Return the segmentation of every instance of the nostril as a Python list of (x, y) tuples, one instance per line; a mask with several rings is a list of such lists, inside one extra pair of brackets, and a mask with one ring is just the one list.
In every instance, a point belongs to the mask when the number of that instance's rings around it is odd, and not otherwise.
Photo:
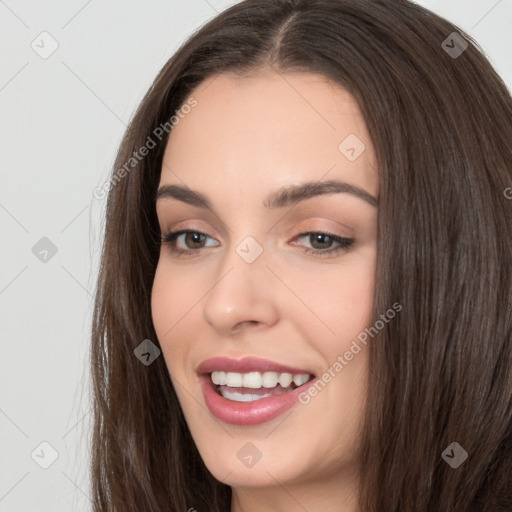
[(232, 329), (235, 331), (242, 330), (245, 328), (249, 328), (253, 329), (259, 326), (261, 322), (254, 320), (247, 320), (245, 321), (240, 322)]

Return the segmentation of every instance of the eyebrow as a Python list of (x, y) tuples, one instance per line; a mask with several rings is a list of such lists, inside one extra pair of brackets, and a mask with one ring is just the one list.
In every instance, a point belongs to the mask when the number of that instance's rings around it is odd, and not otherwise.
[[(319, 182), (309, 182), (299, 185), (288, 186), (270, 194), (263, 202), (263, 205), (269, 209), (275, 209), (285, 207), (317, 196), (338, 193), (345, 193), (350, 194), (363, 200), (373, 206), (378, 208), (378, 199), (358, 186), (335, 180)], [(156, 200), (169, 198), (178, 200), (197, 207), (214, 211), (210, 200), (204, 195), (185, 186), (177, 185), (164, 185), (158, 189), (156, 196)]]

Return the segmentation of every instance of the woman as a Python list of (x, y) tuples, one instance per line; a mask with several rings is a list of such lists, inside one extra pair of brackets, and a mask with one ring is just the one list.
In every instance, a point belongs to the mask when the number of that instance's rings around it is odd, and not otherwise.
[(92, 472), (94, 504), (96, 511), (296, 511), (512, 511), (512, 204), (506, 193), (512, 184), (512, 100), (506, 87), (469, 35), (425, 9), (406, 0), (246, 0), (226, 10), (193, 35), (166, 64), (144, 98), (121, 144), (108, 196), (106, 228), (92, 334), (94, 413)]

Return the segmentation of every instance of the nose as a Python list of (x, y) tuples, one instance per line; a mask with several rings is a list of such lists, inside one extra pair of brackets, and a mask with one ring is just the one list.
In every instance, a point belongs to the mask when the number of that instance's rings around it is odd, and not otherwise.
[(246, 329), (258, 329), (271, 326), (278, 322), (279, 310), (277, 300), (275, 277), (266, 266), (264, 252), (254, 261), (249, 263), (244, 260), (234, 248), (230, 248), (219, 264), (215, 279), (203, 303), (203, 319), (220, 334), (225, 335), (233, 334)]

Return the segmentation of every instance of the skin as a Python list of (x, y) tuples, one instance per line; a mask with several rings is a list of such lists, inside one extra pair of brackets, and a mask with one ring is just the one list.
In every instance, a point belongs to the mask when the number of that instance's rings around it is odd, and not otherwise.
[[(299, 368), (311, 368), (318, 378), (346, 352), (361, 331), (370, 326), (374, 284), (378, 208), (353, 195), (344, 192), (317, 196), (283, 208), (269, 209), (262, 205), (267, 195), (285, 186), (335, 179), (356, 185), (377, 198), (378, 182), (373, 148), (359, 107), (349, 92), (320, 75), (309, 73), (279, 73), (266, 68), (245, 78), (219, 73), (191, 93), (198, 105), (172, 129), (164, 157), (160, 185), (182, 184), (209, 197), (215, 213), (172, 198), (157, 199), (157, 212), (162, 234), (185, 228), (208, 235), (202, 241), (182, 235), (176, 240), (177, 247), (197, 251), (192, 255), (174, 255), (170, 246), (163, 243), (152, 292), (152, 317), (170, 375), (195, 443), (210, 473), (233, 488), (232, 511), (296, 511), (311, 510), (355, 512), (360, 450), (358, 442), (366, 391), (369, 347), (364, 347), (307, 405), (299, 404), (274, 420), (255, 426), (228, 425), (217, 420), (207, 409), (196, 372), (198, 364), (211, 356), (261, 357)], [(304, 248), (326, 250), (340, 246), (330, 238), (319, 241), (303, 232), (326, 232), (355, 240), (354, 245), (331, 254), (306, 254)], [(355, 161), (350, 161), (337, 147), (350, 134), (355, 134), (367, 147)], [(249, 265), (235, 249), (249, 235), (263, 248), (263, 253)], [(261, 459), (249, 469), (237, 458), (238, 451), (249, 441), (261, 452)]]

